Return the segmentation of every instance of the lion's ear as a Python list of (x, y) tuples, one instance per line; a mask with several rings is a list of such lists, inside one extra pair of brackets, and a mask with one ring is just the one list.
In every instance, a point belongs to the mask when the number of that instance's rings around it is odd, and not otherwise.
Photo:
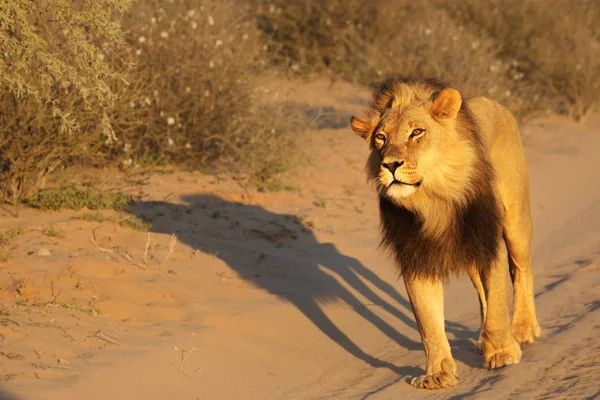
[(434, 117), (442, 119), (449, 118), (456, 118), (462, 103), (462, 98), (460, 94), (456, 89), (450, 88), (446, 88), (438, 93), (433, 102), (431, 109), (431, 113)]
[(354, 132), (356, 133), (364, 139), (368, 139), (370, 132), (372, 128), (369, 122), (360, 119), (352, 116), (351, 121), (351, 126)]

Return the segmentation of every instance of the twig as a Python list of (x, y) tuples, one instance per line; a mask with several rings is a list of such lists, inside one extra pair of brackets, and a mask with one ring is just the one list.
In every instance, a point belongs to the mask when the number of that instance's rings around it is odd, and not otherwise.
[(196, 350), (196, 348), (194, 347), (188, 352), (187, 353), (185, 357), (183, 357), (183, 352), (186, 351), (182, 349), (182, 361), (180, 362), (184, 363), (187, 358), (191, 355), (194, 350)]
[(114, 339), (98, 330), (93, 336), (97, 337), (97, 338), (105, 341), (119, 346), (123, 348), (126, 347)]
[(145, 266), (140, 263), (136, 261), (125, 251), (122, 256), (122, 257), (128, 261), (132, 264), (136, 266), (141, 269), (146, 269), (146, 266)]
[(162, 203), (166, 203), (169, 198), (174, 194), (172, 193), (170, 193), (166, 195), (160, 202)]
[(179, 370), (172, 361), (171, 363), (170, 361), (170, 363), (176, 370), (178, 372), (184, 375), (190, 379), (195, 381), (195, 379), (191, 376), (183, 371)]
[(75, 369), (71, 367), (66, 366), (58, 365), (55, 366), (42, 363), (30, 363), (34, 366), (38, 368), (46, 370), (47, 369), (64, 369), (69, 370), (75, 372)]
[(146, 269), (146, 266), (145, 266), (140, 263), (136, 261), (126, 252), (123, 254), (116, 253), (114, 250), (104, 248), (98, 245), (95, 239), (95, 232), (91, 240), (94, 245), (101, 251), (115, 255), (120, 256), (124, 259), (129, 262), (133, 265), (141, 269)]
[(70, 370), (74, 372), (75, 372), (75, 369), (71, 367), (65, 366), (47, 366), (50, 368), (59, 369), (63, 369)]
[(166, 255), (165, 259), (166, 261), (173, 252), (177, 241), (177, 238), (175, 234), (173, 233), (171, 238), (171, 242), (170, 242), (168, 254)]
[(45, 328), (52, 328), (57, 329), (63, 332), (63, 334), (69, 338), (70, 340), (79, 345), (82, 345), (76, 340), (63, 328), (62, 327), (49, 324), (41, 323), (37, 323), (25, 321), (23, 322), (27, 324), (34, 327)]
[[(55, 295), (51, 301), (51, 303), (56, 304), (56, 301), (58, 297), (62, 292), (62, 289), (60, 289), (56, 295)], [(53, 282), (52, 280), (52, 291), (54, 291), (54, 287)]]
[(106, 252), (111, 254), (115, 254), (116, 253), (112, 250), (104, 248), (98, 245), (95, 239), (95, 230), (92, 231), (93, 235), (91, 240), (94, 245), (101, 251)]
[(148, 232), (148, 236), (145, 248), (144, 257), (144, 261), (147, 265), (147, 257), (150, 246), (150, 232)]
[(115, 221), (119, 224), (120, 224), (125, 221), (132, 218), (132, 216), (125, 216), (127, 217), (119, 218)]

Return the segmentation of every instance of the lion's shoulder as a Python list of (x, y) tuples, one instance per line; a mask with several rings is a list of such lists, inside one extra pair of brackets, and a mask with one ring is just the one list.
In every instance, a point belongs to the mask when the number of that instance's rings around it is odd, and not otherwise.
[(493, 100), (483, 96), (471, 98), (467, 100), (467, 104), (479, 128), (479, 133), (485, 146), (487, 151), (492, 151), (492, 148), (498, 146), (502, 147), (509, 146), (507, 147), (521, 146), (520, 134), (517, 122), (512, 113), (506, 108)]

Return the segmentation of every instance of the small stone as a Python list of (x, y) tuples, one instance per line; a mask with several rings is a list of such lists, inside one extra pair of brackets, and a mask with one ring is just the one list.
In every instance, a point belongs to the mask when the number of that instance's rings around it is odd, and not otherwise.
[(37, 251), (37, 255), (40, 256), (50, 256), (52, 254), (50, 250), (46, 248), (41, 248)]

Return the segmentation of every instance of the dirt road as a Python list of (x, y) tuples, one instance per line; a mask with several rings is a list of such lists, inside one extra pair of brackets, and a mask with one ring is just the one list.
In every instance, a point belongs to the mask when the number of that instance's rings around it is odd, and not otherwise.
[[(10, 259), (0, 267), (0, 383), (6, 399), (376, 399), (557, 398), (582, 399), (600, 396), (600, 118), (580, 125), (557, 117), (533, 121), (523, 126), (530, 169), (535, 232), (533, 245), (536, 298), (543, 335), (539, 342), (525, 348), (521, 364), (495, 371), (483, 370), (481, 357), (471, 350), (478, 334), (479, 314), (476, 293), (465, 277), (451, 282), (446, 291), (447, 330), (461, 379), (458, 387), (438, 392), (417, 391), (406, 382), (423, 371), (425, 358), (406, 294), (392, 262), (378, 247), (378, 215), (376, 197), (365, 182), (363, 168), (367, 148), (344, 123), (365, 104), (368, 94), (349, 85), (314, 82), (300, 86), (293, 95), (317, 116), (316, 129), (306, 133), (306, 151), (313, 153), (313, 163), (297, 167), (283, 177), (287, 190), (275, 193), (259, 193), (234, 177), (175, 172), (146, 177), (112, 175), (112, 179), (141, 198), (129, 212), (151, 222), (150, 232), (136, 232), (110, 222), (79, 221), (77, 212), (43, 213), (26, 209), (17, 220), (4, 211), (0, 229), (22, 226), (24, 232), (9, 243)], [(48, 235), (49, 226), (63, 235)]]

